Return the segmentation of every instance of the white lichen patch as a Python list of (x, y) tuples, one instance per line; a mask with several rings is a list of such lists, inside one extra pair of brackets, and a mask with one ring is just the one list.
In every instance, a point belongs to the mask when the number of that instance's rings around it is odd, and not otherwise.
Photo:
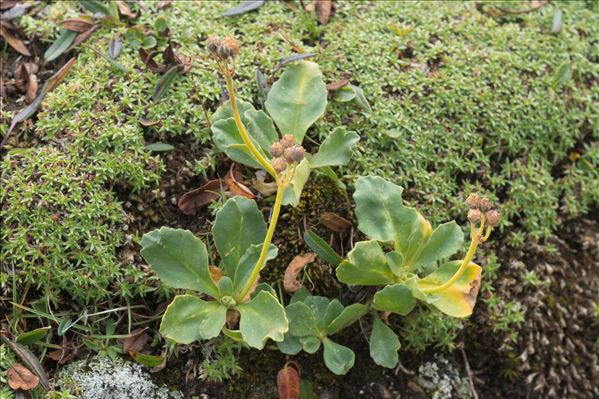
[(97, 357), (88, 362), (80, 361), (69, 365), (61, 374), (58, 383), (63, 389), (67, 389), (71, 392), (77, 392), (77, 397), (84, 399), (182, 399), (183, 395), (179, 392), (174, 392), (153, 382), (148, 372), (140, 365), (119, 359), (114, 360), (104, 357)]
[(446, 399), (459, 398), (468, 399), (471, 397), (468, 385), (468, 381), (466, 377), (461, 377), (458, 370), (444, 358), (437, 355), (434, 361), (425, 363), (419, 367), (417, 380), (419, 385), (428, 391), (430, 399)]

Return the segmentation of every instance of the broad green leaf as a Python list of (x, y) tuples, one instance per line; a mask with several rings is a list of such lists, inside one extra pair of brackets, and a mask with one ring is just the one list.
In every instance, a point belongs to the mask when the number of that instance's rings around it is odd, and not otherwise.
[(310, 297), (310, 292), (306, 287), (302, 287), (297, 291), (295, 292), (290, 300), (290, 304), (292, 304), (296, 302), (303, 302), (309, 295)]
[(263, 349), (267, 339), (270, 338), (274, 341), (283, 341), (284, 335), (288, 330), (288, 322), (285, 316), (285, 310), (275, 297), (266, 291), (261, 291), (248, 303), (238, 305), (236, 308), (240, 313), (240, 330), (244, 340), (249, 346), (258, 349)]
[(358, 178), (355, 185), (355, 192), (353, 196), (356, 204), (355, 212), (359, 222), (359, 229), (365, 234), (372, 239), (385, 242), (393, 242), (396, 249), (406, 257), (403, 250), (408, 245), (412, 227), (419, 214), (413, 209), (402, 206), (402, 188), (379, 177), (369, 176)]
[(336, 269), (337, 278), (342, 282), (347, 284), (362, 285), (376, 285), (389, 284), (395, 282), (395, 278), (387, 263), (387, 259), (377, 240), (366, 241), (358, 242), (348, 254), (348, 259), (343, 261)]
[(211, 339), (219, 335), (226, 322), (227, 308), (226, 306), (221, 305), (207, 313), (199, 325), (200, 334), (202, 339), (206, 340)]
[(433, 263), (441, 259), (452, 255), (462, 247), (464, 239), (463, 233), (459, 226), (454, 221), (438, 226), (432, 233), (430, 237), (418, 256), (411, 262), (411, 266), (415, 268)]
[(160, 332), (162, 336), (181, 344), (189, 344), (203, 338), (200, 327), (207, 314), (215, 311), (222, 306), (217, 301), (204, 301), (192, 295), (177, 295), (167, 308), (163, 316), (160, 327)]
[(160, 365), (164, 362), (165, 358), (161, 356), (155, 355), (151, 355), (140, 353), (135, 352), (133, 356), (133, 359), (138, 363), (148, 367), (155, 367)]
[(364, 94), (363, 90), (359, 87), (354, 85), (351, 85), (351, 87), (354, 91), (355, 95), (353, 102), (359, 106), (359, 107), (364, 109), (368, 111), (372, 110), (370, 105)]
[(300, 337), (299, 340), (300, 344), (301, 344), (304, 351), (310, 354), (317, 352), (320, 347), (321, 343), (320, 339), (314, 336), (307, 336), (303, 337)]
[[(461, 318), (470, 316), (475, 305), (480, 286), (481, 272), (481, 267), (471, 262), (466, 268), (464, 272), (456, 282), (448, 288), (440, 292), (427, 295), (428, 302), (446, 314), (455, 317)], [(419, 281), (418, 284), (419, 288), (423, 290), (440, 286), (449, 280), (460, 267), (462, 261), (452, 261), (442, 265), (434, 272)]]
[(389, 368), (395, 368), (398, 361), (398, 351), (401, 345), (397, 336), (390, 327), (388, 327), (376, 314), (373, 318), (373, 325), (369, 344), (371, 357), (377, 365)]
[(347, 131), (343, 128), (338, 127), (323, 141), (318, 151), (310, 161), (311, 168), (315, 168), (327, 166), (335, 166), (346, 165), (349, 161), (351, 157), (351, 149), (353, 145), (359, 141), (359, 136), (356, 132)]
[(282, 134), (292, 134), (300, 144), (308, 128), (324, 114), (327, 103), (327, 90), (322, 78), (322, 74), (317, 64), (309, 61), (300, 61), (286, 69), (277, 82), (275, 82), (269, 92), (265, 106), (268, 112), (275, 122)]
[(310, 174), (310, 165), (307, 159), (304, 159), (300, 164), (296, 166), (294, 174), (292, 179), (289, 185), (285, 191), (283, 201), (283, 205), (291, 205), (295, 207), (299, 204), (300, 199), (304, 186), (308, 179)]
[(348, 102), (354, 100), (356, 97), (356, 93), (350, 85), (348, 85), (338, 89), (333, 92), (333, 100), (336, 102)]
[(279, 139), (279, 137), (272, 120), (270, 118), (264, 111), (260, 110), (248, 109), (244, 114), (245, 118), (247, 121), (245, 126), (251, 136), (265, 152), (265, 154), (269, 159), (268, 150), (273, 143)]
[(431, 235), (432, 231), (431, 224), (419, 212), (415, 212), (417, 216), (410, 228), (409, 238), (402, 244), (400, 252), (404, 258), (404, 266), (410, 269), (412, 268), (412, 263), (414, 259), (421, 251)]
[[(234, 289), (235, 293), (239, 293), (243, 288), (251, 276), (253, 270), (258, 260), (262, 248), (262, 244), (257, 244), (249, 247), (241, 258), (234, 277)], [(278, 251), (277, 247), (270, 243), (265, 262), (261, 269), (263, 269), (268, 261), (276, 258)]]
[(396, 276), (402, 276), (404, 271), (404, 260), (403, 255), (396, 251), (392, 251), (385, 254), (387, 261), (387, 263), (392, 272)]
[(161, 280), (173, 288), (190, 289), (218, 298), (218, 290), (209, 274), (207, 249), (204, 243), (196, 237), (190, 231), (166, 227), (144, 234), (141, 241), (142, 248), (141, 254)]
[(317, 324), (315, 316), (310, 307), (303, 302), (294, 302), (286, 307), (285, 311), (289, 324), (289, 333), (297, 337), (312, 335), (316, 336), (320, 334)]
[(355, 303), (344, 308), (340, 315), (335, 318), (327, 327), (327, 335), (332, 335), (354, 323), (368, 312), (368, 306), (363, 304)]
[[(213, 122), (233, 118), (233, 113), (230, 101), (226, 101), (226, 102), (220, 105), (214, 113), (211, 118)], [(251, 103), (238, 99), (237, 100), (237, 105), (243, 124), (247, 127), (248, 121), (244, 116), (246, 111), (251, 110), (255, 110)]]
[(180, 73), (179, 68), (180, 70), (180, 65), (175, 65), (162, 75), (162, 77), (158, 81), (155, 87), (152, 96), (152, 100), (157, 103), (166, 93), (170, 87), (174, 82)]
[(337, 189), (343, 194), (344, 198), (349, 202), (349, 199), (347, 195), (347, 186), (340, 179), (332, 168), (327, 166), (316, 169), (321, 173), (330, 179), (334, 184)]
[(218, 120), (212, 123), (212, 130), (217, 148), (225, 153), (233, 161), (244, 164), (253, 168), (260, 169), (261, 165), (255, 160), (240, 136), (233, 118), (228, 119)]
[(57, 58), (65, 52), (71, 45), (74, 41), (78, 33), (73, 31), (63, 29), (60, 35), (52, 45), (45, 51), (44, 55), (44, 59), (49, 62)]
[(289, 333), (285, 333), (283, 341), (277, 342), (277, 346), (280, 351), (285, 354), (290, 355), (295, 355), (299, 353), (302, 349), (302, 345), (299, 340), (299, 337), (293, 335)]
[(263, 242), (266, 235), (267, 227), (262, 214), (258, 208), (255, 201), (243, 197), (237, 196), (227, 200), (223, 208), (217, 212), (212, 231), (216, 247), (219, 253), (224, 266), (221, 266), (227, 275), (233, 279), (241, 258), (246, 252), (250, 246), (260, 244)]
[(329, 302), (325, 313), (324, 326), (328, 326), (344, 311), (344, 307), (339, 300), (334, 299)]
[(388, 285), (376, 293), (373, 300), (374, 307), (378, 310), (395, 313), (405, 316), (415, 307), (416, 301), (409, 287), (404, 284), (397, 284), (393, 285)]
[[(266, 283), (258, 283), (255, 289), (250, 296), (251, 300), (252, 299), (262, 291), (266, 291), (266, 292), (271, 294), (273, 297), (278, 298), (277, 294), (273, 287), (270, 285)], [(271, 248), (276, 248), (271, 243)]]
[(321, 258), (332, 266), (337, 267), (343, 260), (323, 239), (314, 232), (310, 230), (306, 230), (303, 237), (305, 242), (310, 248), (313, 251)]
[(328, 298), (320, 296), (309, 296), (304, 299), (304, 303), (309, 307), (314, 316), (318, 330), (320, 333), (324, 334), (326, 330), (326, 313), (330, 302)]
[(28, 346), (36, 343), (46, 336), (51, 328), (50, 326), (40, 328), (20, 334), (16, 338), (16, 342), (22, 345)]
[(324, 346), (324, 360), (327, 368), (337, 375), (344, 375), (353, 367), (355, 359), (354, 352), (350, 349), (334, 342), (328, 338), (326, 338), (322, 341)]

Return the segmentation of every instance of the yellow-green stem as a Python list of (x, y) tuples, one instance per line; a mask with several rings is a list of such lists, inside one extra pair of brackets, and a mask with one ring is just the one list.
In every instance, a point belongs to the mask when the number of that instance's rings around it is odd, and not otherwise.
[(453, 285), (462, 275), (473, 258), (479, 243), (480, 243), (481, 236), (485, 223), (485, 219), (483, 215), (480, 228), (477, 230), (473, 229), (472, 240), (469, 247), (468, 251), (456, 273), (447, 281), (443, 284), (439, 286), (428, 288), (423, 288), (422, 292), (429, 294), (441, 292), (447, 289)]
[(237, 303), (243, 301), (258, 277), (261, 270), (265, 263), (271, 241), (276, 227), (282, 204), (284, 193), (287, 186), (287, 181), (283, 181), (278, 183), (278, 188), (272, 212), (272, 216), (261, 251), (259, 258), (253, 270), (251, 275), (237, 299)]
[(264, 158), (264, 157), (251, 140), (248, 133), (243, 124), (239, 113), (235, 96), (233, 81), (230, 73), (225, 69), (223, 72), (226, 82), (233, 114), (234, 120), (241, 137), (253, 156), (271, 176), (276, 177), (276, 173), (269, 161)]

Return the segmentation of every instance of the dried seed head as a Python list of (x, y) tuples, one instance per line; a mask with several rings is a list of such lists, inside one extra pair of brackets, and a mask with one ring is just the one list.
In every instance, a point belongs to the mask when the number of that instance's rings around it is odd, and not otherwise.
[(485, 217), (489, 226), (493, 227), (497, 225), (501, 219), (500, 212), (496, 210), (492, 209), (493, 210), (490, 210), (485, 213)]
[(274, 142), (269, 149), (269, 152), (271, 156), (276, 157), (280, 157), (283, 153), (284, 148), (283, 147), (280, 142)]
[(284, 149), (288, 148), (296, 144), (296, 141), (293, 135), (287, 134), (283, 136), (283, 137), (280, 141), (280, 142)]
[(479, 223), (482, 217), (482, 212), (478, 209), (470, 209), (468, 213), (468, 220), (472, 223)]
[(207, 38), (206, 42), (206, 46), (209, 51), (215, 54), (217, 50), (221, 44), (221, 40), (215, 35), (211, 35)]
[(302, 161), (304, 157), (305, 152), (304, 148), (300, 145), (294, 145), (284, 150), (284, 154), (285, 158), (288, 163), (298, 163)]
[(473, 193), (474, 194), (471, 194), (467, 197), (466, 202), (467, 206), (471, 209), (475, 209), (479, 207), (480, 205), (480, 198), (477, 194)]
[(489, 200), (485, 197), (484, 197), (480, 200), (479, 207), (482, 210), (480, 211), (486, 212), (491, 209), (491, 204)]
[(220, 44), (217, 50), (218, 55), (221, 59), (225, 60), (230, 57), (235, 57), (239, 53), (240, 49), (238, 42), (232, 37), (228, 36), (223, 39)]
[(283, 158), (279, 157), (278, 158), (274, 158), (272, 161), (272, 165), (276, 172), (279, 173), (283, 172), (286, 168), (288, 164), (287, 165), (287, 161)]

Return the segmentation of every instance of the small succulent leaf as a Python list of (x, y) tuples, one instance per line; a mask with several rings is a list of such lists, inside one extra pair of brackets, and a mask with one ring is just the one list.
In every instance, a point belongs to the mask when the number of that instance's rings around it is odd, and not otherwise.
[(312, 354), (318, 351), (320, 347), (321, 343), (321, 342), (317, 337), (313, 336), (305, 336), (299, 338), (299, 341), (304, 351), (310, 354)]
[(257, 169), (261, 169), (261, 165), (254, 159), (252, 154), (244, 143), (240, 135), (233, 118), (217, 120), (213, 123), (211, 128), (214, 136), (214, 140), (216, 145), (219, 150), (224, 152), (228, 157), (234, 161)]
[[(470, 316), (475, 305), (480, 286), (481, 274), (481, 267), (471, 262), (466, 268), (464, 272), (453, 285), (443, 291), (436, 293), (427, 295), (428, 302), (446, 314), (453, 317), (462, 318)], [(418, 285), (420, 289), (424, 289), (436, 287), (441, 285), (450, 279), (460, 267), (462, 261), (451, 261), (442, 265), (434, 272), (423, 278), (418, 281)]]
[(369, 344), (371, 357), (377, 365), (392, 369), (396, 367), (398, 360), (398, 351), (401, 345), (397, 335), (393, 331), (390, 327), (385, 324), (377, 315), (374, 315), (373, 320), (373, 325)]
[(308, 128), (324, 114), (327, 103), (327, 90), (322, 78), (322, 74), (317, 64), (309, 61), (300, 61), (286, 69), (277, 82), (275, 82), (269, 92), (265, 105), (266, 109), (275, 122), (282, 134), (292, 134), (300, 144)]
[(344, 308), (341, 314), (337, 317), (328, 325), (327, 330), (327, 335), (332, 335), (347, 327), (352, 324), (358, 320), (367, 313), (369, 309), (367, 305), (356, 303)]
[(333, 92), (333, 101), (342, 103), (344, 102), (348, 102), (354, 100), (356, 96), (356, 93), (351, 86), (347, 85), (349, 86), (345, 86), (338, 89)]
[(354, 85), (350, 85), (352, 89), (353, 89), (355, 94), (355, 99), (354, 97), (353, 102), (359, 106), (361, 108), (367, 111), (371, 111), (372, 109), (365, 95), (363, 90), (359, 87)]
[(326, 313), (329, 303), (330, 302), (328, 298), (320, 296), (309, 296), (303, 301), (310, 309), (314, 316), (319, 333), (324, 334), (326, 331)]
[(302, 345), (300, 342), (300, 338), (291, 334), (289, 332), (284, 335), (283, 341), (277, 342), (277, 346), (280, 351), (285, 354), (290, 355), (295, 355), (299, 353), (302, 349)]
[(333, 299), (328, 305), (325, 314), (325, 326), (327, 326), (343, 312), (344, 308), (344, 307), (339, 300), (335, 299)]
[(336, 269), (337, 278), (342, 282), (347, 284), (364, 285), (377, 285), (390, 284), (395, 282), (394, 276), (388, 264), (384, 252), (376, 240), (358, 242), (348, 254), (348, 259), (343, 261)]
[(334, 342), (328, 338), (326, 338), (322, 341), (324, 348), (324, 358), (325, 364), (334, 374), (341, 375), (345, 374), (353, 367), (355, 359), (354, 352), (350, 349)]
[(206, 340), (211, 339), (219, 335), (226, 322), (227, 307), (220, 305), (215, 309), (207, 313), (199, 325), (200, 334), (202, 339)]
[(393, 285), (388, 285), (376, 293), (373, 300), (373, 304), (375, 309), (388, 312), (396, 313), (404, 316), (410, 313), (416, 304), (416, 299), (413, 295), (409, 287), (404, 284), (395, 284)]
[(403, 245), (401, 248), (401, 252), (404, 259), (404, 263), (406, 267), (413, 268), (412, 263), (414, 259), (423, 249), (432, 232), (431, 224), (418, 212), (416, 212), (417, 216), (411, 227), (408, 240)]
[(222, 276), (219, 281), (218, 283), (218, 287), (221, 298), (223, 296), (233, 296), (234, 292), (233, 287), (233, 282), (230, 277), (226, 276)]
[(289, 324), (289, 333), (297, 337), (312, 335), (319, 335), (319, 330), (317, 325), (315, 316), (310, 307), (303, 302), (294, 302), (286, 307), (285, 311)]
[(317, 168), (327, 166), (336, 166), (347, 165), (351, 157), (352, 152), (352, 148), (359, 140), (359, 136), (356, 132), (349, 131), (341, 127), (337, 127), (321, 144), (317, 152), (310, 161), (310, 166), (313, 168)]
[[(235, 271), (234, 282), (234, 292), (239, 293), (244, 287), (248, 280), (251, 276), (253, 269), (257, 262), (262, 248), (262, 244), (249, 246), (239, 261), (239, 265)], [(263, 269), (267, 261), (274, 259), (278, 253), (278, 248), (274, 245), (270, 243)]]
[(368, 176), (358, 178), (355, 185), (354, 199), (356, 204), (355, 212), (359, 222), (358, 229), (369, 237), (378, 241), (394, 243), (395, 249), (405, 256), (403, 249), (407, 247), (414, 222), (419, 217), (415, 209), (402, 206), (402, 188), (379, 177)]
[(305, 287), (302, 287), (292, 295), (292, 297), (290, 300), (290, 304), (292, 304), (296, 302), (302, 302), (310, 295), (310, 291)]
[(276, 342), (284, 340), (284, 335), (288, 330), (288, 323), (283, 306), (279, 302), (276, 297), (265, 291), (260, 291), (250, 302), (238, 305), (236, 308), (240, 313), (240, 330), (244, 340), (249, 346), (258, 349), (263, 349), (266, 341), (269, 338)]
[(343, 259), (319, 236), (314, 232), (310, 230), (306, 230), (303, 237), (307, 245), (321, 258), (332, 266), (337, 267), (341, 263)]
[(396, 251), (392, 251), (385, 254), (387, 261), (387, 263), (390, 269), (395, 276), (402, 276), (404, 269), (404, 259), (402, 255)]
[(181, 344), (189, 344), (195, 341), (202, 339), (202, 335), (200, 331), (200, 326), (207, 314), (214, 311), (222, 305), (215, 301), (204, 301), (192, 295), (177, 295), (167, 308), (163, 316), (160, 327), (160, 332), (162, 336)]
[(216, 247), (219, 253), (224, 266), (221, 265), (226, 275), (233, 279), (241, 259), (249, 248), (253, 245), (257, 245), (262, 243), (266, 235), (267, 227), (262, 214), (258, 208), (255, 201), (243, 197), (237, 196), (227, 200), (223, 208), (217, 212), (212, 231)]
[(218, 290), (210, 275), (208, 264), (208, 256), (205, 244), (188, 230), (177, 229), (163, 227), (158, 230), (151, 231), (143, 236), (141, 242), (142, 247), (141, 254), (161, 280), (173, 288), (190, 289), (207, 294), (213, 297), (218, 298)]
[(449, 257), (457, 252), (462, 247), (464, 240), (464, 235), (462, 231), (455, 221), (439, 225), (432, 233), (426, 244), (418, 256), (411, 262), (411, 266), (416, 268), (434, 263), (443, 258)]
[(283, 205), (291, 205), (295, 208), (299, 203), (301, 194), (310, 174), (310, 165), (308, 160), (304, 159), (296, 166), (294, 174), (292, 179), (289, 185), (285, 191), (283, 199)]

